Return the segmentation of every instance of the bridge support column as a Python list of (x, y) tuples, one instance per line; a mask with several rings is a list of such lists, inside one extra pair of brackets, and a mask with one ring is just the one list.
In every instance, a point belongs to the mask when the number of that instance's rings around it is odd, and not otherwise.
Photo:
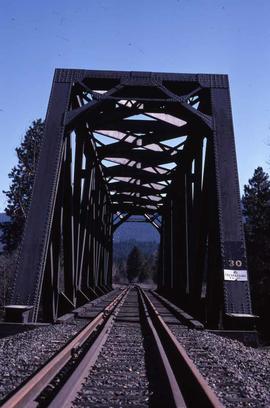
[[(217, 248), (220, 255), (216, 261), (221, 265), (215, 270), (215, 274), (220, 274), (223, 289), (223, 311), (222, 322), (218, 321), (225, 327), (229, 328), (252, 325), (253, 321), (250, 293), (245, 244), (240, 198), (238, 177), (231, 110), (229, 88), (213, 88), (211, 91), (211, 98), (213, 113), (213, 122), (214, 126), (213, 139), (213, 148), (215, 176), (215, 184), (217, 212), (214, 216), (215, 220), (212, 224), (217, 223), (217, 231), (214, 225), (213, 226), (213, 233), (217, 242)], [(209, 325), (216, 325), (217, 316), (211, 319), (213, 305), (208, 305)], [(220, 293), (218, 284), (216, 290), (215, 303)], [(213, 280), (219, 280), (213, 276)]]
[[(35, 321), (37, 318), (45, 266), (48, 250), (53, 251), (53, 248), (49, 249), (49, 234), (51, 227), (54, 207), (60, 174), (64, 142), (63, 112), (67, 109), (70, 95), (71, 84), (54, 82), (51, 94), (47, 115), (45, 133), (43, 138), (39, 161), (33, 189), (31, 206), (29, 211), (23, 239), (20, 251), (20, 259), (17, 269), (11, 296), (11, 302), (14, 304), (21, 304), (33, 306), (30, 320)], [(48, 303), (52, 304), (56, 302), (56, 296), (51, 290), (48, 294)], [(55, 287), (54, 280), (58, 277), (51, 275), (51, 281), (47, 283), (51, 287)]]

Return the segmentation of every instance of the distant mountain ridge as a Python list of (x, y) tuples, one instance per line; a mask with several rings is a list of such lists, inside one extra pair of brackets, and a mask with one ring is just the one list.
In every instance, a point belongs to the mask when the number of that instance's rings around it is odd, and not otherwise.
[[(140, 242), (159, 243), (160, 237), (159, 233), (150, 223), (144, 222), (124, 222), (120, 227), (116, 229), (113, 238), (114, 243), (129, 241)], [(0, 223), (9, 222), (9, 217), (4, 213), (0, 213)]]
[(115, 243), (124, 241), (128, 241), (132, 240), (142, 242), (154, 242), (158, 243), (160, 238), (159, 232), (150, 224), (146, 222), (124, 222), (114, 233), (113, 239)]
[(124, 240), (126, 241), (114, 242), (113, 249), (113, 257), (114, 261), (118, 262), (122, 260), (126, 260), (127, 257), (133, 248), (136, 247), (143, 253), (143, 255), (147, 256), (155, 254), (158, 250), (159, 246), (157, 242), (153, 241), (144, 241), (130, 240)]

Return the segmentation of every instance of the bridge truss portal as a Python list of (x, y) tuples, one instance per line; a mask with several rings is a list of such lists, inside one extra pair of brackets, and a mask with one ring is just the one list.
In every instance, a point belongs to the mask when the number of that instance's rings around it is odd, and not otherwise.
[(199, 316), (212, 328), (231, 327), (234, 321), (240, 322), (252, 315), (246, 259), (228, 81), (226, 75), (150, 73), (146, 72), (123, 72), (56, 69), (46, 119), (46, 127), (33, 192), (33, 196), (20, 252), (16, 277), (11, 295), (13, 304), (33, 305), (30, 321), (35, 321), (40, 317), (48, 322), (109, 290), (112, 283), (112, 237), (115, 229), (133, 215), (142, 215), (159, 230), (161, 238), (158, 280), (159, 290)]

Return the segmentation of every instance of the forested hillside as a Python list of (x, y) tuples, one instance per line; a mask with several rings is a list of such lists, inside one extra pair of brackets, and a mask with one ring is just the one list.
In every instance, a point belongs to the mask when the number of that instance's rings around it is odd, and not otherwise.
[(124, 222), (116, 231), (113, 238), (113, 281), (116, 283), (125, 283), (133, 281), (148, 282), (156, 280), (159, 243), (160, 236), (158, 231), (150, 224), (146, 222), (141, 222), (145, 219), (142, 217), (136, 217), (140, 222)]
[[(156, 281), (158, 252), (159, 244), (154, 241), (138, 241), (133, 239), (133, 240), (114, 242), (113, 253), (113, 281), (116, 283), (126, 283), (129, 281), (138, 281), (143, 282)], [(131, 274), (129, 273), (129, 269), (133, 270)]]

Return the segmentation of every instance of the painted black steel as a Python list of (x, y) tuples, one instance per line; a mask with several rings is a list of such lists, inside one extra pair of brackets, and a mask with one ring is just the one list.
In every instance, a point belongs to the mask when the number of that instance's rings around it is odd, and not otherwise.
[(244, 276), (247, 269), (240, 201), (228, 81), (227, 75), (147, 73), (58, 69), (55, 73), (46, 122), (46, 128), (34, 188), (32, 202), (24, 234), (12, 296), (12, 304), (33, 305), (32, 322), (42, 315), (44, 320), (54, 320), (60, 315), (107, 291), (111, 287), (112, 245), (112, 233), (124, 222), (134, 215), (141, 215), (161, 233), (159, 273), (159, 290), (190, 310), (212, 328), (229, 326), (244, 314), (246, 320), (252, 313), (248, 280), (229, 280), (224, 270), (235, 270)]

